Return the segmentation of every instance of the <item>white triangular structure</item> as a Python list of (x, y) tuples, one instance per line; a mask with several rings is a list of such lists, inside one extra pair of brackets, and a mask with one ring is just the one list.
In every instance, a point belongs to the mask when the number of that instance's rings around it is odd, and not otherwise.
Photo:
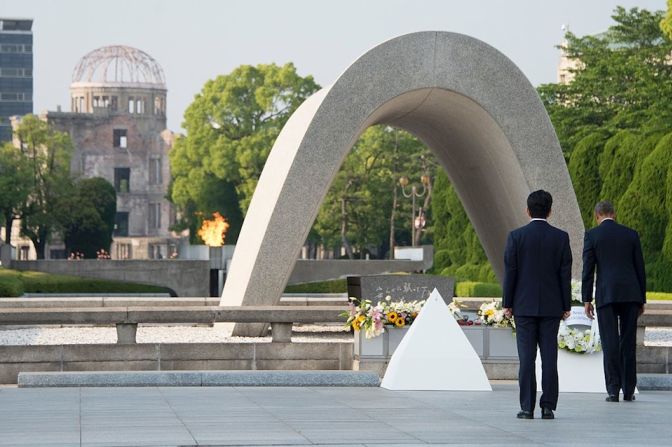
[(418, 316), (409, 329), (392, 356), (380, 387), (392, 390), (447, 390), (488, 391), (492, 390), (481, 361), (464, 333), (455, 320), (438, 291), (434, 289)]

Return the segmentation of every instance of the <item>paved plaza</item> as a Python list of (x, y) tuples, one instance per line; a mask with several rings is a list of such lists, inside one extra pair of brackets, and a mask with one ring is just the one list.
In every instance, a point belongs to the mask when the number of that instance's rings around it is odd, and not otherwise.
[(670, 446), (672, 437), (672, 393), (648, 391), (639, 395), (635, 403), (608, 404), (602, 394), (562, 394), (555, 420), (516, 420), (517, 387), (509, 383), (494, 385), (494, 392), (394, 392), (379, 388), (97, 388), (21, 389), (8, 387), (0, 388), (0, 446), (197, 446), (240, 445), (413, 445), (434, 444), (467, 445), (624, 445)]

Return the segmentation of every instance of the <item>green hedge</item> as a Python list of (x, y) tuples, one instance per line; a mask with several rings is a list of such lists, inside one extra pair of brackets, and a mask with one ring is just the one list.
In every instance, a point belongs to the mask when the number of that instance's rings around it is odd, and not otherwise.
[(658, 292), (647, 292), (646, 296), (648, 301), (649, 300), (655, 301), (660, 300), (672, 300), (672, 293)]
[(287, 286), (284, 293), (347, 293), (347, 283), (346, 279), (340, 279), (338, 280), (326, 281), (295, 284)]
[(458, 297), (502, 297), (502, 289), (500, 285), (496, 283), (472, 282), (458, 282), (456, 285), (456, 291), (455, 295)]
[(14, 271), (0, 268), (0, 297), (18, 297), (24, 294), (24, 287), (22, 282), (18, 273)]
[(28, 271), (20, 272), (12, 270), (0, 269), (0, 297), (9, 297), (20, 296), (24, 293), (171, 293), (168, 288), (150, 285), (87, 278), (63, 275), (54, 275), (40, 272)]

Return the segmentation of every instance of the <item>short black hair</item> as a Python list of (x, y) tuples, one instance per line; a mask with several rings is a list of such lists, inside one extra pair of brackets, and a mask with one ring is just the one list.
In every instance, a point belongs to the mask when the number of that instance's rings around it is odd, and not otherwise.
[(533, 192), (528, 196), (527, 203), (527, 207), (532, 218), (547, 218), (550, 214), (553, 200), (551, 194), (543, 190), (538, 190)]
[(600, 216), (611, 216), (615, 215), (615, 210), (613, 205), (610, 201), (606, 200), (605, 201), (601, 201), (596, 204), (595, 209), (595, 213)]

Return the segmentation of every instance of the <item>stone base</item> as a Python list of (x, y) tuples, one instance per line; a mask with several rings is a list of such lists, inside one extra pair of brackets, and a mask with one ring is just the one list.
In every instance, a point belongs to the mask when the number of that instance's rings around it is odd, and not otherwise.
[(118, 387), (141, 386), (293, 386), (317, 386), (378, 387), (380, 382), (379, 378), (375, 373), (350, 371), (184, 371), (180, 372), (158, 371), (123, 372), (103, 371), (99, 372), (64, 372), (20, 373), (18, 379), (18, 387), (23, 388), (48, 387)]
[[(517, 380), (519, 363), (517, 359), (501, 360), (482, 360), (483, 367), (489, 380)], [(389, 361), (380, 359), (379, 360), (361, 359), (355, 358), (353, 362), (353, 370), (374, 372), (382, 378), (384, 375)]]
[(29, 372), (154, 371), (219, 370), (352, 370), (353, 343), (273, 343), (194, 343), (172, 344), (113, 344), (26, 346), (0, 346), (0, 384), (16, 384), (19, 372)]

